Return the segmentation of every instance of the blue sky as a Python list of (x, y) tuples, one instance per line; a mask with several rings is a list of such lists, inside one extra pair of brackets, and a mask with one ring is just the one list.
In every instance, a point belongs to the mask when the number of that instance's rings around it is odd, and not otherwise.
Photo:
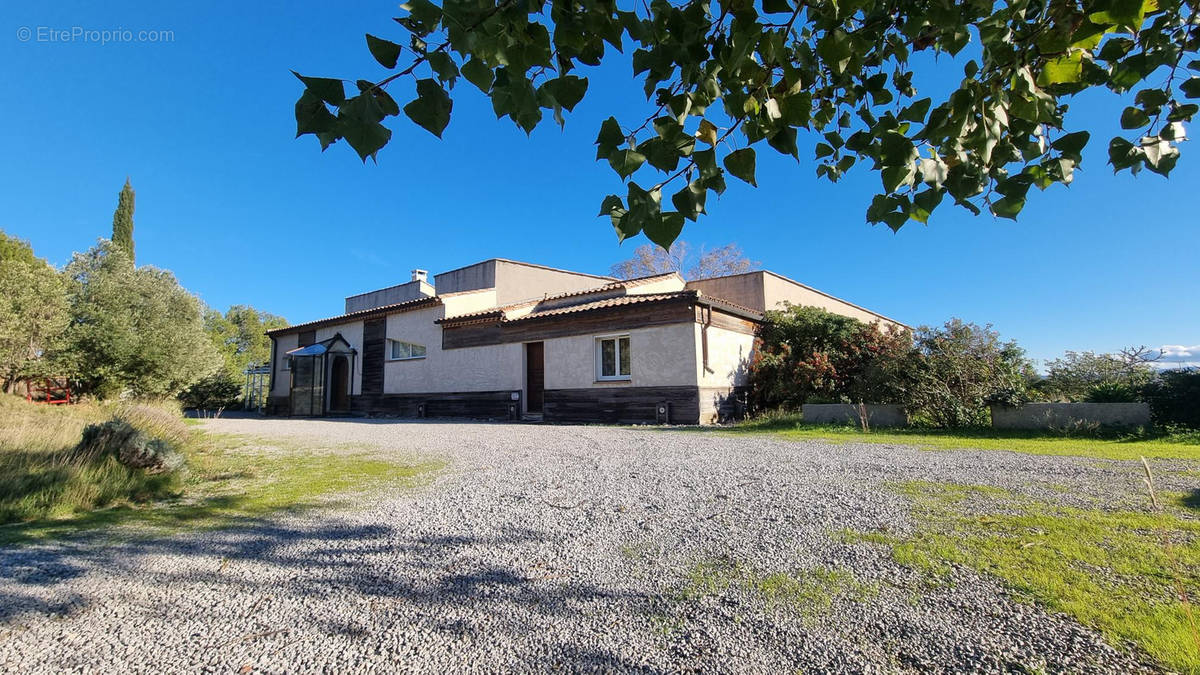
[[(626, 121), (644, 118), (640, 94), (624, 61), (587, 72), (592, 89), (561, 131), (550, 123), (528, 137), (507, 120), (497, 122), (486, 99), (464, 81), (456, 89), (452, 121), (442, 141), (402, 119), (377, 164), (364, 164), (342, 143), (322, 154), (314, 138), (294, 139), (293, 105), (301, 90), (289, 68), (310, 75), (375, 78), (381, 71), (364, 47), (364, 31), (400, 39), (395, 1), (336, 4), (307, 2), (107, 3), (60, 2), (5, 6), (0, 32), (0, 61), (8, 65), (0, 99), (8, 122), (1, 133), (8, 158), (0, 167), (1, 229), (31, 241), (37, 252), (59, 266), (109, 232), (117, 193), (128, 174), (137, 192), (136, 237), (139, 262), (167, 268), (212, 307), (247, 303), (297, 322), (340, 313), (344, 296), (404, 281), (415, 266), (435, 273), (491, 257), (505, 257), (601, 274), (645, 239), (618, 244), (606, 220), (594, 217), (604, 194), (624, 191), (607, 165), (592, 161), (598, 123), (613, 112)], [(971, 215), (946, 203), (926, 227), (910, 223), (898, 233), (865, 224), (864, 210), (880, 180), (864, 170), (836, 185), (816, 180), (810, 152), (798, 164), (764, 147), (759, 152), (759, 190), (730, 179), (730, 190), (682, 235), (696, 246), (736, 242), (762, 266), (913, 325), (939, 323), (953, 316), (993, 325), (1041, 360), (1070, 349), (1113, 350), (1130, 344), (1199, 346), (1200, 229), (1194, 216), (1200, 164), (1190, 144), (1170, 181), (1151, 174), (1114, 176), (1104, 160), (1122, 103), (1113, 95), (1097, 93), (1072, 102), (1072, 116), (1094, 132), (1075, 184), (1032, 195), (1019, 223)], [(107, 44), (18, 40), (19, 28), (170, 30), (171, 42)], [(946, 61), (934, 65), (926, 94), (955, 82), (960, 68)], [(391, 90), (401, 105), (413, 94), (409, 83)]]

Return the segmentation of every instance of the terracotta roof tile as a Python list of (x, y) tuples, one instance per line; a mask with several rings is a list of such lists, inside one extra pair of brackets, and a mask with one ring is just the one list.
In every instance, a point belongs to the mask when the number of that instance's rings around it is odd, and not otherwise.
[(546, 317), (583, 312), (613, 307), (652, 302), (658, 302), (679, 299), (695, 299), (698, 295), (695, 291), (684, 290), (664, 293), (629, 295), (539, 311), (535, 311), (527, 315), (505, 321), (505, 323), (513, 323)]
[(618, 289), (638, 286), (669, 278), (673, 276), (679, 276), (677, 272), (670, 272), (625, 280), (620, 280), (585, 290), (567, 292), (523, 301), (485, 310), (444, 318), (438, 323), (464, 323), (469, 321), (495, 318), (496, 312), (504, 312), (536, 305), (543, 302), (573, 297), (579, 297)]
[(428, 306), (440, 305), (441, 301), (436, 295), (398, 303), (352, 312), (333, 317), (315, 320), (268, 331), (265, 333), (270, 336), (294, 332), (300, 329), (311, 328), (348, 322), (366, 318), (378, 314), (385, 314), (419, 309)]

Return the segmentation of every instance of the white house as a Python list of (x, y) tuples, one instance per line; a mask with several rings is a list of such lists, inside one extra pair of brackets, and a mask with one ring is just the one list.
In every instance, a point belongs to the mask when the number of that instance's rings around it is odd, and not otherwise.
[(410, 282), (346, 298), (344, 314), (268, 332), (273, 341), (273, 367), (269, 413), (291, 415), (377, 414), (409, 416), (451, 416), (516, 419), (541, 416), (548, 421), (628, 423), (661, 422), (684, 424), (708, 423), (737, 415), (763, 311), (784, 304), (812, 305), (867, 321), (897, 322), (765, 270), (690, 282), (674, 272), (625, 281), (502, 259), (492, 259), (436, 275), (431, 286), (424, 271), (415, 270)]

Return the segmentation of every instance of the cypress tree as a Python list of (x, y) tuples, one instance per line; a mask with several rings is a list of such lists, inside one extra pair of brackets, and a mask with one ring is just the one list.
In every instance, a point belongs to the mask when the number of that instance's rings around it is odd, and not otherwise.
[(119, 195), (118, 204), (113, 217), (112, 243), (124, 250), (133, 262), (135, 253), (133, 233), (134, 225), (135, 194), (128, 177)]

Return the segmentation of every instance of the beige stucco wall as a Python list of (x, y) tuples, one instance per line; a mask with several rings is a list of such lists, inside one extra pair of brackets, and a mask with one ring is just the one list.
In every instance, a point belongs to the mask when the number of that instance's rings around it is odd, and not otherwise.
[(409, 301), (434, 295), (434, 288), (426, 282), (419, 280), (414, 280), (405, 283), (352, 296), (346, 297), (344, 311), (347, 313), (356, 312)]
[(754, 336), (713, 326), (707, 327), (708, 351), (708, 370), (703, 365), (703, 353), (704, 326), (694, 323), (694, 345), (696, 353), (696, 365), (697, 381), (701, 387), (724, 387), (741, 386), (747, 384), (748, 368), (753, 354)]
[(440, 298), (445, 308), (445, 316), (450, 317), (473, 313), (497, 307), (497, 294), (495, 289), (485, 289), (441, 295)]
[(284, 366), (286, 362), (286, 352), (298, 347), (298, 336), (296, 333), (276, 336), (276, 344), (273, 385), (271, 395), (276, 396), (288, 396), (290, 391), (290, 373)]
[(699, 290), (706, 295), (721, 299), (759, 311), (781, 309), (785, 303), (815, 307), (870, 323), (877, 321), (884, 325), (902, 326), (888, 318), (767, 271), (759, 271), (738, 275), (687, 282), (687, 288)]
[[(683, 386), (696, 384), (696, 357), (693, 322), (634, 329), (628, 331), (556, 338), (545, 341), (545, 389), (572, 389), (596, 387), (612, 387)], [(595, 342), (597, 337), (611, 335), (630, 335), (631, 363), (631, 380), (613, 382), (596, 380)]]
[(502, 305), (563, 293), (585, 290), (599, 287), (611, 282), (610, 280), (581, 274), (537, 267), (506, 261), (497, 261), (496, 280), (497, 302)]
[(387, 316), (386, 333), (387, 338), (420, 344), (426, 346), (426, 358), (397, 361), (385, 360), (384, 393), (415, 393), (520, 390), (523, 386), (523, 347), (519, 344), (506, 344), (446, 350), (442, 350), (441, 326), (433, 322), (445, 315), (445, 306), (436, 306), (429, 308)]
[(639, 295), (672, 292), (684, 290), (685, 286), (685, 282), (681, 276), (675, 275), (659, 280), (641, 283), (629, 286), (625, 293), (629, 295)]
[(705, 295), (716, 297), (758, 311), (763, 311), (765, 306), (763, 293), (762, 272), (690, 281), (686, 283), (687, 288), (701, 291)]
[(883, 325), (900, 325), (872, 312), (769, 273), (763, 273), (764, 297), (767, 309), (780, 309), (785, 301), (793, 304), (820, 308), (838, 314), (851, 317), (867, 323), (879, 321)]

